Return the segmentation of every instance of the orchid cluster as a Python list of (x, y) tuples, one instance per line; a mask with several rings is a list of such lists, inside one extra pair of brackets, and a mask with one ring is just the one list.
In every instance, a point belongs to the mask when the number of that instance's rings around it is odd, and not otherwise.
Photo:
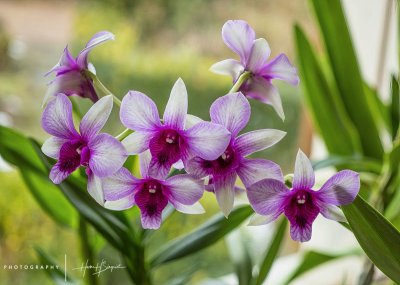
[[(245, 192), (251, 205), (256, 213), (251, 220), (252, 225), (269, 223), (284, 213), (291, 225), (291, 237), (302, 242), (310, 240), (312, 224), (319, 213), (328, 219), (344, 220), (338, 206), (349, 204), (355, 199), (360, 187), (359, 174), (349, 170), (341, 171), (328, 180), (319, 191), (314, 191), (314, 172), (308, 159), (300, 150), (296, 160), (292, 190), (288, 189), (279, 165), (269, 160), (247, 157), (252, 154), (270, 147), (282, 140), (286, 133), (276, 129), (263, 129), (240, 134), (251, 118), (251, 109), (248, 99), (255, 99), (272, 106), (280, 117), (284, 119), (282, 103), (277, 89), (272, 80), (279, 79), (294, 85), (299, 83), (297, 72), (283, 53), (268, 62), (271, 51), (265, 38), (256, 39), (254, 30), (243, 20), (226, 21), (222, 29), (222, 36), (226, 45), (240, 56), (240, 61), (228, 59), (215, 64), (210, 69), (216, 73), (230, 75), (233, 79), (233, 87), (228, 94), (216, 99), (210, 108), (210, 122), (186, 113), (188, 109), (188, 95), (183, 79), (178, 79), (172, 89), (161, 120), (156, 104), (150, 97), (138, 91), (129, 91), (120, 102), (114, 95), (108, 95), (100, 98), (96, 90), (97, 77), (93, 65), (88, 62), (89, 52), (95, 47), (114, 38), (113, 34), (104, 31), (96, 33), (75, 59), (66, 47), (59, 63), (50, 71), (57, 77), (51, 82), (45, 101), (49, 101), (42, 114), (42, 127), (51, 137), (43, 144), (42, 151), (48, 156), (57, 160), (50, 173), (50, 179), (56, 184), (60, 183), (80, 167), (84, 168), (88, 178), (87, 192), (101, 205), (111, 210), (123, 210), (136, 206), (140, 209), (143, 228), (158, 229), (162, 221), (162, 212), (169, 204), (182, 213), (199, 214), (205, 210), (199, 202), (205, 190), (213, 192), (224, 215), (228, 217), (233, 208), (236, 194)], [(127, 128), (122, 137), (100, 132), (106, 123), (113, 107), (113, 101), (118, 103), (121, 123)], [(90, 99), (94, 104), (81, 119), (78, 132), (73, 123), (73, 106), (70, 99), (72, 95)], [(130, 155), (139, 155), (141, 177), (136, 177), (123, 165)], [(172, 169), (185, 170), (178, 173)]]

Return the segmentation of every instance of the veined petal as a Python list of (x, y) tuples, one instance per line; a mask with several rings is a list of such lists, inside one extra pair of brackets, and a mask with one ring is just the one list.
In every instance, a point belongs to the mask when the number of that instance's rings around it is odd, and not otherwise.
[(202, 197), (204, 189), (203, 183), (199, 180), (195, 179), (189, 175), (185, 174), (176, 175), (169, 178), (165, 181), (164, 186), (166, 189), (167, 196), (169, 200), (174, 206), (175, 202), (185, 205), (192, 205), (196, 202)]
[(133, 155), (138, 154), (145, 151), (145, 150), (149, 149), (149, 143), (153, 136), (153, 132), (138, 131), (128, 135), (124, 140), (123, 138), (122, 143), (126, 150), (129, 155)]
[(246, 158), (241, 161), (240, 166), (237, 170), (238, 175), (245, 186), (248, 187), (257, 182), (263, 179), (273, 179), (278, 180), (283, 182), (284, 178), (281, 170), (278, 164), (268, 160), (262, 159), (246, 159)]
[(211, 165), (210, 168), (206, 168), (205, 165), (207, 165), (206, 161), (203, 159), (199, 157), (194, 157), (188, 161), (185, 169), (188, 173), (194, 176), (199, 179), (207, 176), (213, 173), (212, 170)]
[(250, 203), (255, 212), (262, 215), (272, 215), (276, 218), (283, 212), (286, 204), (286, 199), (289, 194), (289, 190), (281, 181), (272, 179), (263, 179), (248, 187), (247, 190), (247, 195)]
[(197, 124), (193, 127), (187, 130), (184, 135), (185, 139), (185, 143), (187, 144), (189, 152), (194, 155), (202, 158), (208, 160), (212, 160), (216, 159), (224, 152), (228, 145), (231, 137), (231, 135), (226, 129), (226, 128), (220, 125), (207, 122), (202, 122)]
[(44, 154), (52, 158), (57, 159), (59, 158), (60, 154), (60, 150), (62, 146), (68, 140), (55, 137), (50, 137), (44, 142), (41, 149)]
[(148, 229), (157, 229), (160, 227), (162, 219), (162, 212), (168, 203), (168, 199), (161, 193), (157, 192), (152, 194), (147, 191), (138, 191), (134, 198), (137, 205), (140, 209), (141, 213), (141, 220), (143, 228)]
[(147, 96), (141, 92), (133, 91), (129, 91), (122, 100), (120, 111), (120, 118), (123, 125), (130, 129), (137, 131), (152, 131), (160, 126), (160, 119), (157, 108), (156, 104)]
[(75, 169), (79, 167), (79, 165), (75, 167), (76, 168), (71, 171), (62, 169), (60, 162), (57, 162), (52, 168), (50, 171), (49, 177), (51, 181), (55, 184), (59, 184), (69, 176)]
[(246, 63), (249, 58), (251, 51), (252, 46), (255, 39), (255, 33), (253, 29), (248, 25), (248, 23), (242, 20), (228, 20), (223, 26), (222, 30), (222, 34), (223, 40), (228, 47), (240, 56), (242, 63)]
[(111, 94), (107, 96), (103, 97), (94, 104), (88, 111), (84, 116), (80, 124), (80, 132), (83, 138), (89, 139), (97, 134), (104, 126), (110, 115), (113, 105), (113, 99)]
[(320, 212), (325, 218), (336, 221), (341, 222), (347, 222), (347, 220), (340, 208), (334, 205), (328, 204), (324, 203), (326, 204), (321, 205), (320, 208)]
[(135, 205), (134, 196), (135, 195), (131, 194), (130, 195), (115, 201), (105, 201), (104, 206), (106, 208), (111, 210), (115, 210), (119, 211), (128, 209)]
[(54, 99), (48, 103), (43, 112), (42, 119), (42, 128), (48, 133), (56, 137), (67, 139), (72, 139), (80, 137), (75, 129), (72, 118), (72, 105), (67, 96), (63, 94), (58, 94), (55, 99)]
[(192, 205), (186, 205), (175, 202), (174, 205), (175, 209), (180, 212), (182, 213), (189, 214), (201, 214), (205, 213), (205, 210), (202, 205), (198, 202), (197, 202)]
[(303, 153), (300, 149), (297, 154), (295, 165), (294, 175), (293, 182), (293, 189), (310, 189), (314, 186), (315, 182), (315, 177), (313, 169), (310, 161), (304, 153)]
[(104, 206), (104, 196), (103, 192), (101, 179), (92, 172), (90, 170), (88, 176), (87, 189), (89, 194), (94, 198), (96, 202), (103, 206)]
[(228, 59), (221, 61), (214, 64), (210, 67), (210, 71), (217, 74), (224, 75), (230, 75), (234, 81), (235, 81), (244, 70), (244, 66), (238, 61), (233, 59)]
[(123, 167), (112, 175), (106, 177), (102, 179), (104, 196), (106, 201), (114, 201), (119, 200), (133, 193), (137, 183), (138, 183), (138, 179), (134, 178), (130, 171)]
[(248, 90), (245, 93), (246, 96), (253, 99), (258, 100), (264, 103), (272, 106), (280, 118), (283, 120), (285, 119), (284, 111), (283, 110), (281, 98), (278, 91), (275, 86), (272, 85), (272, 83), (264, 78), (255, 76), (257, 77), (250, 78)]
[(200, 118), (196, 116), (189, 114), (187, 114), (186, 117), (185, 127), (186, 129), (190, 128), (199, 123), (205, 121)]
[(218, 204), (225, 217), (228, 217), (233, 208), (234, 202), (235, 191), (234, 189), (237, 176), (235, 171), (225, 176), (214, 176), (213, 179), (214, 185), (214, 189)]
[(299, 226), (298, 224), (291, 223), (290, 226), (290, 233), (291, 237), (294, 241), (305, 242), (310, 240), (312, 235), (312, 223), (308, 223), (303, 226)]
[(261, 38), (255, 40), (252, 47), (250, 56), (247, 64), (246, 69), (251, 70), (252, 72), (257, 74), (259, 71), (265, 64), (270, 55), (271, 51), (268, 43), (265, 39)]
[(102, 31), (97, 33), (89, 40), (84, 49), (80, 52), (77, 58), (77, 62), (79, 66), (83, 69), (87, 67), (88, 64), (87, 59), (89, 52), (95, 47), (110, 40), (114, 40), (115, 36), (110, 32), (106, 31)]
[(60, 59), (58, 63), (49, 71), (44, 75), (47, 76), (51, 73), (54, 72), (61, 72), (67, 69), (70, 69), (76, 67), (77, 65), (75, 60), (69, 51), (68, 46), (66, 46)]
[(139, 157), (140, 167), (140, 171), (142, 178), (148, 178), (148, 172), (150, 165), (152, 157), (150, 152), (148, 149), (147, 151), (140, 153)]
[(235, 148), (242, 156), (246, 156), (259, 151), (263, 150), (272, 146), (281, 140), (286, 134), (286, 132), (274, 129), (263, 129), (249, 132), (242, 135), (237, 138), (235, 142)]
[(330, 178), (321, 188), (317, 193), (319, 198), (322, 202), (338, 206), (342, 205), (346, 205), (352, 203), (357, 195), (359, 191), (360, 187), (360, 181), (359, 174), (353, 171), (349, 170), (342, 170)]
[(186, 87), (182, 79), (180, 77), (175, 83), (171, 91), (169, 99), (165, 109), (164, 115), (163, 117), (164, 125), (177, 130), (183, 130), (185, 126), (188, 104), (187, 92)]
[(50, 172), (50, 178), (54, 184), (59, 184), (80, 166), (81, 162), (81, 158), (80, 154), (76, 150), (78, 145), (72, 141), (67, 141), (61, 146), (59, 154), (59, 159), (53, 167)]
[(228, 129), (231, 133), (232, 137), (236, 137), (239, 132), (246, 126), (249, 120), (251, 111), (249, 102), (242, 93), (238, 92), (237, 93), (229, 94), (221, 97), (214, 101), (210, 108), (210, 114), (212, 122), (218, 124), (222, 125)]
[(259, 74), (264, 77), (270, 80), (275, 79), (279, 79), (287, 82), (293, 85), (298, 85), (300, 80), (299, 79), (296, 68), (291, 64), (289, 60), (285, 54), (280, 54), (260, 70)]
[(120, 169), (127, 158), (126, 150), (120, 142), (112, 136), (108, 134), (103, 133), (96, 136), (88, 142), (88, 146), (90, 150), (90, 154), (89, 165), (90, 168), (96, 176), (103, 177), (110, 175), (114, 173)]

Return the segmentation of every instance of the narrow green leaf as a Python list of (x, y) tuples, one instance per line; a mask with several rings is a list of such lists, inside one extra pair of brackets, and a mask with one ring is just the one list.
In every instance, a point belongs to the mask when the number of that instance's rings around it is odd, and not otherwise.
[(151, 260), (151, 265), (154, 266), (160, 265), (167, 262), (181, 258), (199, 251), (213, 244), (240, 225), (246, 218), (250, 216), (253, 211), (250, 206), (245, 206), (234, 209), (227, 220), (221, 213), (219, 213), (202, 225), (188, 234), (182, 237), (180, 237), (172, 241), (162, 248)]
[(400, 283), (400, 234), (398, 230), (377, 211), (367, 203), (360, 197), (358, 196), (352, 204), (341, 207), (352, 229), (354, 234), (363, 250), (374, 264), (384, 273), (395, 282)]
[(326, 167), (336, 167), (341, 168), (345, 166), (355, 171), (360, 172), (369, 172), (377, 174), (380, 174), (382, 169), (382, 163), (378, 160), (365, 157), (361, 157), (353, 156), (355, 157), (339, 156), (331, 156), (325, 159), (313, 162), (313, 166), (314, 170), (322, 169)]
[(305, 253), (300, 264), (294, 272), (288, 279), (285, 283), (285, 284), (289, 284), (294, 280), (303, 274), (323, 264), (334, 260), (342, 257), (347, 256), (352, 253), (336, 254), (330, 254), (313, 251), (310, 251)]
[(392, 76), (391, 85), (391, 103), (390, 107), (391, 125), (392, 140), (395, 140), (396, 137), (399, 132), (400, 124), (400, 96), (399, 83), (395, 76)]
[(266, 252), (265, 258), (264, 259), (261, 265), (259, 274), (258, 274), (255, 285), (261, 285), (264, 281), (268, 275), (273, 264), (273, 263), (277, 256), (283, 240), (287, 225), (287, 220), (285, 217), (279, 224), (274, 237), (273, 236), (272, 242)]
[(379, 135), (378, 127), (372, 115), (374, 113), (368, 103), (364, 89), (361, 75), (353, 46), (340, 0), (311, 0), (320, 28), (322, 34), (332, 70), (340, 95), (348, 114), (358, 131), (363, 149), (363, 153), (367, 156), (382, 160), (383, 150)]
[[(348, 116), (337, 92), (330, 87), (322, 69), (315, 55), (315, 52), (300, 27), (296, 25), (295, 30), (295, 35), (298, 63), (303, 85), (305, 90), (304, 94), (312, 115), (314, 124), (323, 138), (327, 148), (331, 154), (345, 156), (352, 156), (357, 153), (362, 153), (361, 144), (357, 132)], [(340, 136), (338, 136), (338, 130), (340, 130)]]

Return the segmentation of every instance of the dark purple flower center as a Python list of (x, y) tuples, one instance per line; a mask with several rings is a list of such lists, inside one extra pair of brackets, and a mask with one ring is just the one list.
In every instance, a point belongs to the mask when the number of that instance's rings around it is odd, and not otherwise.
[(237, 156), (233, 147), (230, 145), (224, 152), (222, 155), (215, 160), (211, 161), (205, 160), (202, 161), (202, 167), (211, 175), (213, 174), (218, 175), (222, 175), (235, 169), (235, 168), (237, 164)]
[(160, 165), (169, 167), (180, 159), (181, 153), (180, 149), (181, 143), (181, 138), (178, 132), (174, 130), (163, 130), (156, 136), (150, 141), (150, 150), (153, 157), (155, 157)]
[(289, 199), (290, 199), (284, 209), (285, 215), (289, 218), (290, 223), (296, 225), (301, 228), (305, 228), (307, 225), (311, 225), (319, 213), (319, 207), (315, 203), (315, 198), (311, 192), (307, 190), (292, 190), (294, 192)]
[(156, 180), (148, 180), (143, 183), (141, 188), (135, 196), (135, 200), (138, 206), (145, 215), (149, 216), (160, 215), (168, 203), (168, 199), (164, 196), (163, 192), (163, 188), (161, 184)]
[(75, 140), (73, 141), (69, 141), (63, 144), (60, 150), (60, 155), (58, 164), (59, 164), (60, 171), (65, 172), (71, 173), (81, 165), (87, 167), (89, 162), (90, 154), (89, 149), (84, 141), (80, 140)]
[(218, 165), (219, 168), (223, 168), (223, 169), (228, 167), (231, 165), (235, 158), (235, 153), (232, 147), (230, 146), (228, 146), (228, 147), (224, 152), (216, 161)]

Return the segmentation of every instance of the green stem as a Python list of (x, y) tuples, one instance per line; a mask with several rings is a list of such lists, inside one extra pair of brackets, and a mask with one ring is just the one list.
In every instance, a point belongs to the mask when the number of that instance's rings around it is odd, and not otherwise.
[(236, 82), (230, 90), (229, 93), (233, 93), (238, 92), (238, 91), (244, 82), (249, 78), (250, 78), (251, 74), (249, 71), (245, 71), (247, 72), (242, 73)]
[(112, 95), (114, 103), (119, 107), (121, 106), (121, 102), (118, 97), (117, 97), (102, 83), (99, 79), (96, 74), (93, 73), (88, 70), (86, 70), (85, 73), (88, 77), (92, 79), (95, 85), (106, 95)]
[(117, 134), (116, 139), (119, 139), (117, 140), (121, 141), (125, 138), (130, 134), (134, 132), (133, 131), (129, 129), (126, 129), (118, 135)]
[[(94, 259), (94, 254), (89, 241), (88, 228), (86, 221), (84, 220), (82, 216), (79, 219), (79, 235), (81, 243), (82, 259), (83, 264), (95, 264)], [(98, 280), (91, 270), (87, 270), (89, 271), (85, 274), (86, 284), (91, 285), (98, 285)]]

